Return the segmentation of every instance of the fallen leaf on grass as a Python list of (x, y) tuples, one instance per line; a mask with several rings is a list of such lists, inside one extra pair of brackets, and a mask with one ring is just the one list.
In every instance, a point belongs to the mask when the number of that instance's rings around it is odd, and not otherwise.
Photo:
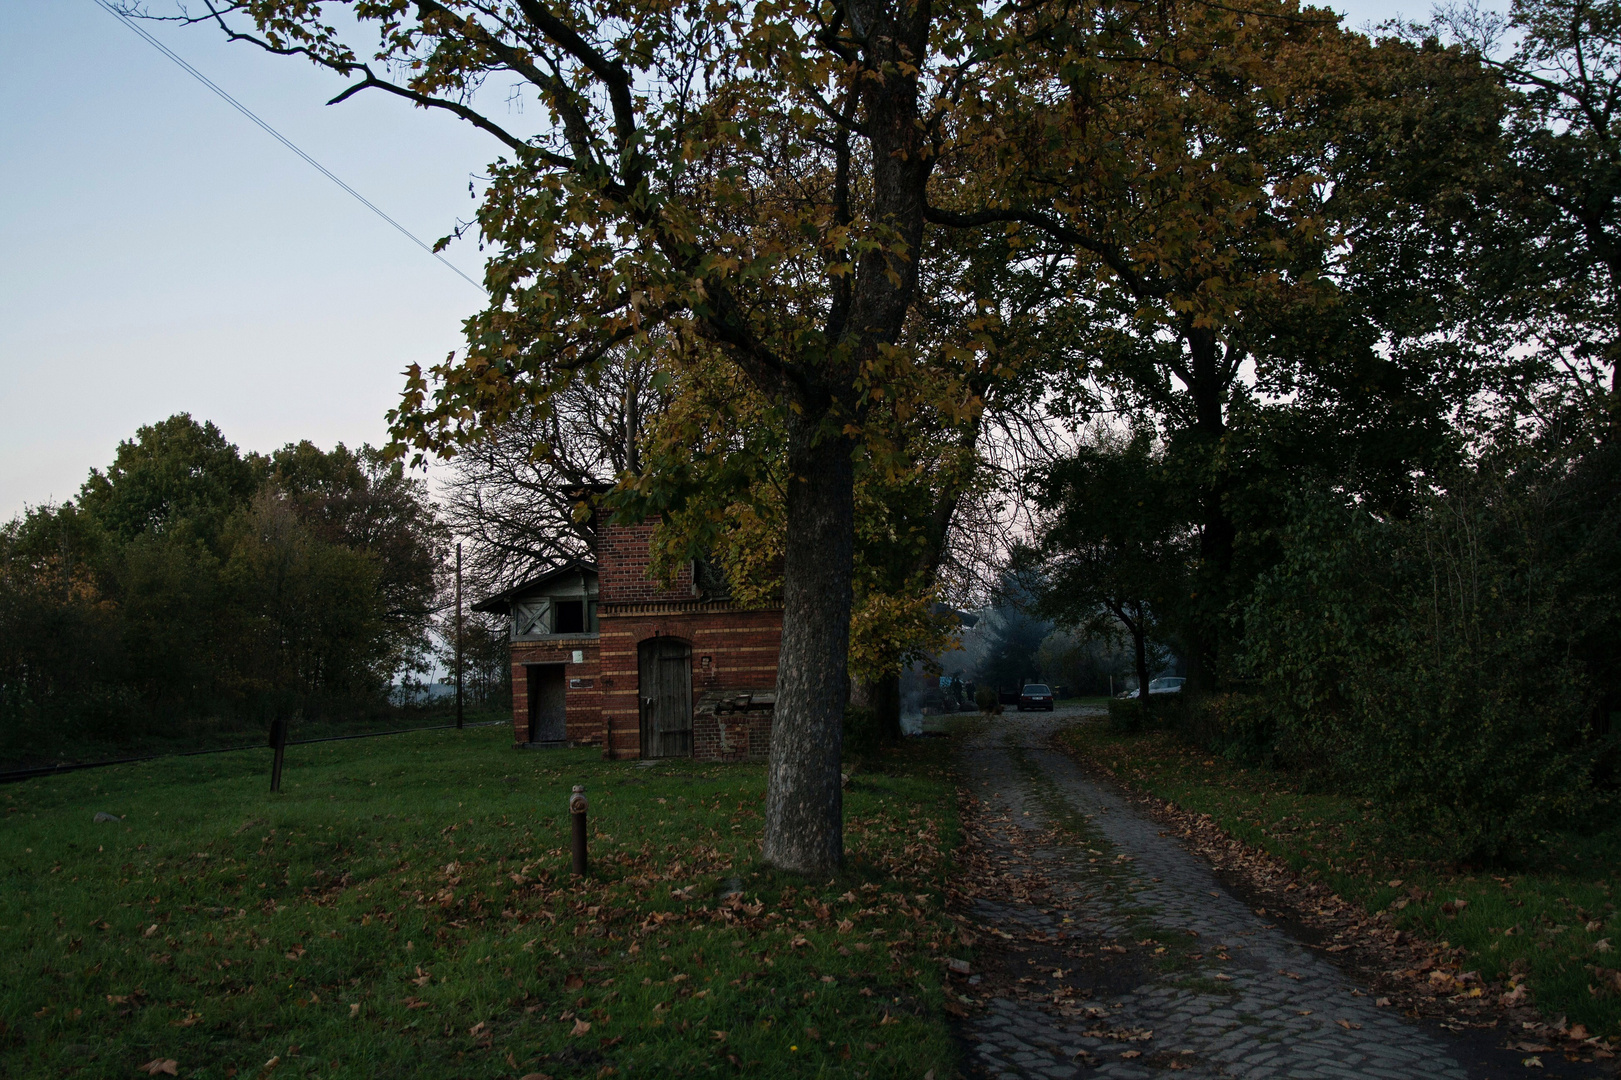
[(143, 932), (142, 937), (145, 938), (151, 938), (156, 935), (159, 928), (158, 924), (152, 924)]
[(186, 1027), (193, 1026), (203, 1019), (202, 1014), (195, 1012), (189, 1012), (183, 1019), (172, 1022), (171, 1026)]
[(572, 973), (565, 977), (564, 984), (565, 989), (572, 990), (584, 987), (584, 980), (582, 976), (576, 973)]
[(550, 1074), (538, 1072), (526, 1074), (519, 1080), (553, 1080)]
[(353, 1018), (359, 1015), (361, 1007), (359, 1003), (353, 1003), (349, 1005), (350, 1011), (350, 1017)]
[(154, 1059), (136, 1068), (140, 1071), (152, 1075), (166, 1074), (172, 1076), (178, 1076), (178, 1062), (174, 1059)]
[(1543, 1064), (1539, 1056), (1530, 1056), (1522, 1059), (1522, 1065), (1526, 1067), (1542, 1068)]
[(1141, 1052), (1136, 1050), (1128, 1050), (1121, 1053), (1120, 1057), (1124, 1059), (1133, 1059), (1141, 1056)]
[(1361, 1030), (1363, 1025), (1354, 1023), (1344, 1019), (1340, 1019), (1335, 1022), (1347, 1030)]
[(404, 1003), (408, 1009), (415, 1009), (428, 1007), (428, 1003), (414, 996), (403, 999)]
[(576, 1018), (572, 1029), (569, 1033), (571, 1037), (575, 1037), (582, 1036), (590, 1032), (592, 1026), (591, 1023), (582, 1019)]
[(1377, 997), (1374, 1004), (1378, 1007), (1389, 1007), (1392, 1003), (1390, 997)]
[(296, 961), (300, 959), (307, 951), (305, 947), (301, 945), (296, 945), (284, 955), (287, 959)]

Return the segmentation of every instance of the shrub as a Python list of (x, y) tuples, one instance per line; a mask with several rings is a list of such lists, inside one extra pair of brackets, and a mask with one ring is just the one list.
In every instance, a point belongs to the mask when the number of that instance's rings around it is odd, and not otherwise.
[(1144, 716), (1141, 702), (1136, 697), (1127, 699), (1113, 698), (1108, 702), (1108, 730), (1115, 734), (1132, 734), (1142, 730), (1144, 726)]
[(1150, 728), (1176, 725), (1182, 713), (1181, 695), (1169, 694), (1150, 695), (1145, 701), (1137, 697), (1111, 699), (1108, 705), (1109, 730), (1118, 734), (1130, 734)]
[(869, 754), (877, 750), (883, 741), (882, 727), (879, 715), (876, 710), (860, 706), (848, 706), (844, 713), (842, 729), (842, 747), (846, 754)]
[(1252, 692), (1245, 693), (1227, 692), (1189, 700), (1184, 704), (1181, 731), (1188, 740), (1205, 749), (1244, 765), (1275, 765), (1279, 761), (1278, 724), (1274, 710), (1263, 696)]
[(1615, 797), (1603, 779), (1614, 762), (1614, 737), (1596, 730), (1592, 674), (1570, 648), (1583, 586), (1550, 513), (1555, 503), (1537, 485), (1508, 478), (1465, 477), (1406, 521), (1390, 521), (1326, 498), (1299, 507), (1279, 565), (1261, 579), (1244, 610), (1247, 664), (1265, 692), (1259, 706), (1219, 706), (1199, 723), (1207, 739), (1226, 739), (1237, 753), (1273, 753), (1288, 764), (1319, 770), (1390, 807), (1389, 819), (1430, 839), (1443, 856), (1470, 861), (1498, 860), (1540, 845), (1547, 831), (1591, 822)]
[(998, 695), (995, 689), (990, 686), (981, 686), (976, 689), (974, 697), (976, 705), (983, 714), (992, 714), (1000, 711)]

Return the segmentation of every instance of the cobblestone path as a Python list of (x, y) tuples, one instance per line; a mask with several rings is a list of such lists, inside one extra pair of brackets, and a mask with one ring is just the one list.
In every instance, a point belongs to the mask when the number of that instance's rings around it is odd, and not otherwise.
[(1358, 989), (1343, 973), (1225, 890), (1208, 867), (1112, 789), (1095, 782), (1048, 742), (1053, 731), (1076, 717), (1032, 718), (1008, 714), (963, 743), (962, 767), (982, 810), (976, 832), (999, 887), (975, 899), (969, 917), (1000, 942), (986, 970), (954, 983), (983, 1007), (961, 1023), (970, 1069), (987, 1078), (1158, 1077), (1171, 1070), (1191, 1076), (1341, 1078), (1459, 1078), (1482, 1075), (1465, 1067), (1440, 1033), (1420, 1028)]

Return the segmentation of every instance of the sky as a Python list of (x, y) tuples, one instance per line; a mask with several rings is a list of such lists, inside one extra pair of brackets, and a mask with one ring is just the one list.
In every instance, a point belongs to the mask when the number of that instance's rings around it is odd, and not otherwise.
[[(304, 438), (321, 445), (381, 443), (408, 364), (432, 364), (460, 345), (460, 322), (479, 308), (483, 296), (205, 88), (92, 0), (10, 1), (0, 27), (0, 517), (73, 497), (92, 467), (104, 467), (138, 427), (180, 412), (213, 422), (243, 450), (267, 451)], [(346, 84), (306, 63), (227, 42), (217, 29), (146, 23), (151, 33), (408, 229), (430, 243), (474, 214), (468, 186), (499, 153), (499, 143), (451, 117), (424, 112), (385, 95), (362, 93), (335, 107), (324, 104)], [(1358, 0), (1334, 7), (1359, 27), (1403, 13), (1422, 16), (1428, 5)], [(445, 255), (476, 281), (482, 274), (475, 240), (454, 242)]]

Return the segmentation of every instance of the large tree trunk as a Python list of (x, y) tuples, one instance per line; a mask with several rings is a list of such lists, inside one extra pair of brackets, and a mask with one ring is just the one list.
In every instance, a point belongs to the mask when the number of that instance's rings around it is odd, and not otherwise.
[(1200, 327), (1187, 332), (1193, 381), (1188, 388), (1195, 404), (1195, 429), (1201, 468), (1209, 471), (1199, 493), (1200, 515), (1199, 569), (1195, 577), (1196, 602), (1186, 633), (1187, 692), (1194, 694), (1213, 691), (1218, 684), (1223, 646), (1223, 618), (1229, 587), (1236, 530), (1223, 505), (1226, 481), (1214, 472), (1225, 431), (1225, 388), (1219, 374), (1219, 346), (1213, 331)]
[(816, 421), (807, 417), (791, 421), (783, 596), (783, 625), (764, 829), (764, 858), (775, 867), (805, 873), (820, 873), (842, 865), (841, 723), (848, 695), (847, 672), (853, 553), (853, 468), (850, 441), (843, 437), (816, 439)]
[[(851, 25), (861, 27), (864, 72), (855, 84), (865, 115), (860, 129), (869, 141), (871, 216), (901, 242), (875, 245), (859, 255), (853, 279), (836, 277), (827, 337), (839, 346), (821, 360), (816, 385), (799, 389), (789, 423), (783, 629), (765, 821), (764, 857), (772, 866), (804, 873), (821, 873), (842, 864), (841, 723), (848, 696), (847, 671), (854, 535), (852, 442), (848, 436), (818, 433), (819, 423), (837, 410), (859, 423), (858, 375), (881, 349), (898, 341), (916, 290), (926, 182), (934, 159), (924, 151), (924, 126), (918, 122), (918, 78), (886, 69), (929, 55), (930, 5), (892, 3), (888, 0), (852, 0), (847, 9)], [(849, 213), (845, 191), (835, 197), (835, 213)]]

